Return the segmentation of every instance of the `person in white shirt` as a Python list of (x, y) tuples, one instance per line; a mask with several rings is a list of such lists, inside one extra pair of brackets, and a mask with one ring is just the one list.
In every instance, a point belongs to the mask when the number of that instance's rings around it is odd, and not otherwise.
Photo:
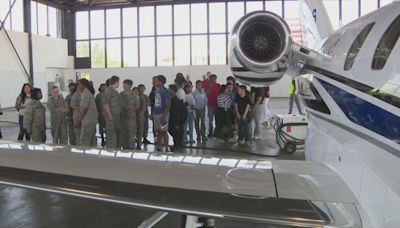
[[(190, 84), (186, 84), (184, 88), (186, 95), (187, 110), (188, 112), (186, 120), (184, 124), (184, 129), (183, 127), (184, 135), (184, 142), (192, 144), (196, 142), (193, 138), (193, 127), (195, 115), (195, 111), (194, 110), (196, 103), (194, 98), (192, 94), (192, 87)], [(188, 139), (188, 135), (189, 137), (189, 142)]]
[(192, 94), (193, 97), (195, 101), (195, 105), (194, 109), (195, 113), (195, 126), (197, 137), (197, 141), (199, 142), (202, 138), (203, 142), (208, 140), (205, 134), (206, 130), (205, 120), (206, 106), (207, 108), (208, 99), (206, 93), (203, 88), (203, 83), (201, 80), (197, 80), (199, 81), (196, 81), (196, 89)]
[(184, 90), (184, 87), (186, 80), (181, 72), (176, 75), (175, 84), (176, 86), (178, 90), (177, 89), (176, 95), (178, 99), (183, 101), (185, 104), (186, 100), (186, 94)]
[[(186, 80), (182, 73), (177, 73), (174, 82), (177, 89), (177, 91), (175, 95), (178, 99), (178, 100), (182, 100), (185, 106), (187, 106), (188, 105), (186, 101), (186, 94), (184, 90), (184, 88)], [(182, 126), (181, 124), (180, 129), (182, 129), (181, 133), (181, 137), (182, 141), (185, 141), (186, 132), (184, 127), (184, 123), (182, 121)], [(185, 113), (183, 113), (182, 116), (183, 116), (185, 120), (187, 116), (187, 112)]]

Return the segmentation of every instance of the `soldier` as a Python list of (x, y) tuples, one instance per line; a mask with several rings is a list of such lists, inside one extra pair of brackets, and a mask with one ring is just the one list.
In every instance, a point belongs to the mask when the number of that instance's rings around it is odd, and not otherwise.
[(96, 126), (98, 118), (98, 114), (96, 105), (95, 100), (91, 91), (94, 89), (91, 89), (92, 85), (90, 83), (87, 79), (80, 79), (78, 85), (79, 90), (82, 91), (81, 99), (80, 104), (80, 116), (75, 124), (76, 126), (81, 128), (80, 145), (85, 146), (96, 146), (97, 142), (96, 137)]
[[(82, 91), (80, 89), (82, 88), (77, 88), (77, 91), (72, 95), (70, 103), (70, 106), (73, 110), (73, 123), (75, 123), (77, 122), (80, 115), (80, 106), (81, 95)], [(74, 126), (74, 130), (76, 139), (76, 145), (80, 145), (79, 139), (80, 141), (80, 136), (81, 128), (78, 126)]]
[(42, 98), (42, 93), (40, 89), (36, 88), (31, 90), (31, 96), (32, 100), (30, 104), (27, 106), (26, 111), (24, 117), (24, 127), (31, 136), (31, 141), (35, 143), (43, 143), (46, 141), (46, 137), (45, 114), (45, 108), (40, 101)]
[(95, 99), (98, 115), (99, 131), (101, 138), (101, 146), (104, 147), (105, 147), (105, 140), (104, 136), (105, 130), (105, 125), (104, 112), (103, 105), (104, 93), (107, 87), (106, 84), (101, 84), (98, 90), (100, 92), (96, 95)]
[(110, 86), (106, 90), (104, 96), (103, 105), (106, 115), (105, 114), (106, 128), (106, 133), (107, 139), (106, 144), (108, 148), (121, 148), (121, 114), (122, 112), (120, 95), (117, 90), (119, 86), (119, 76), (112, 76), (110, 80)]
[[(139, 107), (140, 107), (140, 103), (138, 95), (132, 90), (133, 81), (128, 79), (123, 82), (123, 86), (124, 90), (121, 94), (121, 102), (123, 109), (122, 108), (123, 113), (122, 118), (123, 126), (123, 130), (128, 134), (124, 134), (123, 141), (124, 148), (133, 149), (135, 148), (135, 141), (137, 133), (137, 118), (136, 113)], [(139, 141), (137, 146), (140, 146)]]
[(70, 92), (65, 99), (65, 101), (68, 107), (67, 117), (68, 127), (68, 131), (69, 141), (71, 145), (76, 145), (76, 139), (74, 127), (73, 116), (73, 110), (71, 107), (71, 100), (72, 96), (76, 91), (76, 83), (70, 83), (68, 87)]
[(47, 105), (48, 108), (50, 112), (51, 126), (51, 132), (53, 139), (53, 144), (68, 144), (67, 127), (67, 123), (66, 114), (68, 110), (67, 106), (64, 99), (60, 93), (59, 89), (56, 85), (51, 88), (51, 95), (48, 100)]
[[(149, 116), (148, 107), (150, 103), (149, 97), (145, 94), (144, 95), (145, 90), (145, 86), (141, 83), (138, 87), (139, 92), (140, 104), (140, 108), (139, 108), (137, 113), (138, 131), (137, 137), (138, 143), (141, 142), (143, 137), (143, 143), (146, 144), (150, 143), (147, 139), (149, 124), (148, 125)], [(138, 146), (138, 149), (142, 149), (140, 148)]]

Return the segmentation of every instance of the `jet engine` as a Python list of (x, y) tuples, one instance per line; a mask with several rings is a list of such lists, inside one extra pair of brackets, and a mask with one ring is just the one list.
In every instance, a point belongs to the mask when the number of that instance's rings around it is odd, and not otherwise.
[(242, 83), (247, 85), (260, 86), (267, 86), (281, 79), (285, 73), (289, 65), (289, 56), (292, 44), (292, 40), (289, 27), (285, 21), (279, 16), (271, 12), (263, 11), (256, 11), (243, 16), (235, 25), (232, 32), (232, 37), (230, 41), (230, 64), (232, 72), (236, 79)]

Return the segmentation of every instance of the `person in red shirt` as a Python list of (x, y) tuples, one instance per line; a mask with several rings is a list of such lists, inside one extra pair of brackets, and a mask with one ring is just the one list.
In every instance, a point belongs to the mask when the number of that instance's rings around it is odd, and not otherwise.
[(209, 129), (209, 133), (208, 137), (213, 137), (213, 128), (214, 130), (213, 123), (214, 121), (217, 104), (217, 100), (218, 92), (219, 91), (221, 86), (217, 81), (217, 77), (215, 74), (211, 74), (209, 78), (209, 82), (208, 85), (205, 90), (208, 98), (208, 111)]
[(207, 72), (206, 75), (203, 75), (203, 84), (202, 82), (203, 86), (203, 89), (206, 91), (209, 85), (210, 78), (211, 74), (211, 72)]

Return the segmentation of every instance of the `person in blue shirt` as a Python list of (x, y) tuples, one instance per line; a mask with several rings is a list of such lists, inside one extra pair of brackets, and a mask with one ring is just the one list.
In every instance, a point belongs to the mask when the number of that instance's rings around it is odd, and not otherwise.
[(197, 141), (199, 142), (202, 138), (203, 142), (207, 141), (207, 138), (205, 134), (206, 130), (205, 117), (206, 110), (208, 99), (206, 93), (203, 88), (203, 83), (201, 80), (197, 80), (196, 83), (196, 89), (192, 94), (194, 98), (195, 102), (195, 108), (194, 106), (195, 112), (195, 126), (197, 137)]
[(160, 152), (164, 146), (168, 151), (168, 126), (170, 106), (170, 95), (168, 89), (165, 88), (166, 78), (162, 75), (158, 75), (155, 81), (156, 91), (155, 90), (154, 100), (153, 117), (154, 129), (156, 132), (156, 149)]

